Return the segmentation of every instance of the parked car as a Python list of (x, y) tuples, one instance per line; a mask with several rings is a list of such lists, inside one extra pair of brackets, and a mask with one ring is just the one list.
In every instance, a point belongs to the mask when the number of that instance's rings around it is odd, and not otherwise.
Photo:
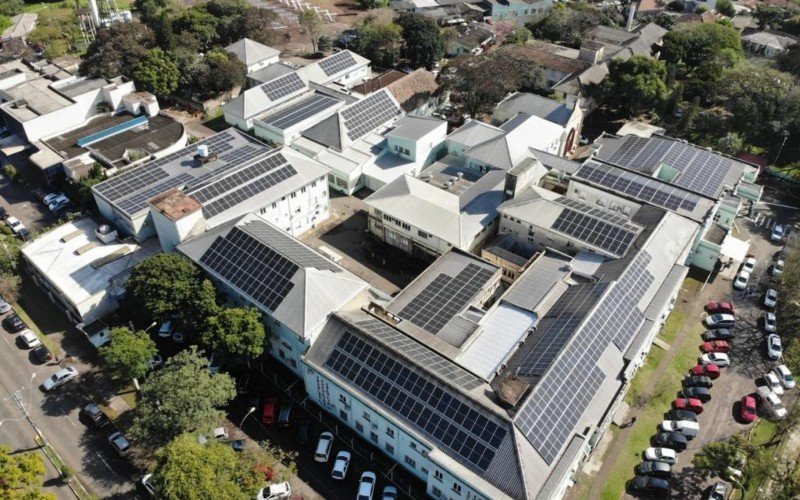
[(324, 463), (328, 461), (334, 437), (332, 433), (328, 432), (324, 432), (320, 434), (314, 457), (315, 461)]
[(720, 373), (720, 368), (715, 365), (707, 365), (697, 364), (692, 370), (692, 375), (703, 376), (708, 377), (714, 380), (719, 377)]
[(706, 325), (711, 328), (731, 328), (735, 326), (735, 316), (728, 314), (714, 314), (706, 317)]
[(99, 428), (104, 426), (109, 422), (108, 418), (98, 405), (94, 403), (90, 403), (81, 408), (81, 414), (94, 426)]
[(14, 234), (18, 235), (21, 230), (26, 228), (17, 218), (13, 216), (6, 217), (6, 223), (10, 228)]
[(768, 413), (775, 418), (782, 419), (787, 416), (787, 411), (779, 396), (765, 386), (758, 386), (756, 392), (757, 397), (763, 404)]
[(679, 410), (683, 410), (690, 411), (694, 413), (700, 415), (703, 411), (703, 403), (701, 400), (694, 398), (679, 398), (674, 400), (672, 404), (675, 409)]
[(653, 461), (645, 461), (636, 466), (636, 475), (640, 475), (665, 479), (669, 479), (672, 475), (671, 470), (671, 465), (665, 462)]
[(659, 446), (673, 449), (679, 452), (684, 451), (686, 448), (688, 440), (687, 436), (677, 432), (668, 432), (664, 431), (656, 434), (653, 438), (653, 444)]
[(174, 331), (171, 336), (172, 341), (176, 343), (181, 344), (185, 343), (186, 339), (184, 334), (182, 332)]
[(774, 308), (777, 306), (778, 294), (777, 290), (773, 289), (768, 289), (765, 295), (764, 301), (764, 305), (769, 308)]
[(155, 354), (155, 355), (148, 360), (148, 365), (149, 369), (154, 370), (162, 366), (164, 363), (163, 357), (158, 353)]
[(707, 365), (711, 364), (715, 365), (719, 367), (725, 367), (730, 365), (730, 359), (728, 355), (724, 353), (709, 353), (703, 354), (700, 358), (700, 364)]
[(731, 489), (727, 484), (722, 482), (718, 481), (709, 489), (708, 494), (706, 498), (709, 500), (726, 500), (730, 497)]
[(762, 378), (765, 385), (771, 389), (775, 394), (779, 395), (783, 395), (784, 389), (778, 377), (772, 372), (767, 372)]
[(702, 345), (702, 349), (704, 353), (708, 353), (717, 352), (726, 353), (730, 351), (730, 345), (727, 341), (719, 340), (714, 341), (707, 341)]
[(42, 199), (42, 200), (45, 205), (49, 205), (59, 198), (64, 197), (66, 197), (64, 193), (60, 192), (51, 192), (53, 193), (46, 194)]
[(682, 420), (697, 421), (697, 413), (688, 410), (670, 409), (666, 414), (666, 419), (677, 420)]
[(742, 266), (742, 270), (750, 274), (754, 271), (757, 264), (757, 261), (753, 255), (747, 255), (744, 262)]
[(684, 388), (681, 392), (681, 396), (685, 398), (689, 398), (698, 399), (704, 403), (710, 401), (711, 397), (710, 390), (705, 388), (699, 387), (690, 387), (688, 388)]
[(706, 307), (708, 314), (727, 314), (734, 315), (734, 307), (731, 301), (723, 301), (719, 302), (715, 301), (709, 301)]
[(154, 476), (151, 472), (142, 477), (141, 482), (142, 487), (146, 490), (149, 495), (154, 498), (157, 496), (159, 489), (156, 485), (154, 481)]
[(29, 349), (39, 346), (41, 342), (34, 332), (29, 329), (27, 329), (21, 332), (20, 338), (23, 344)]
[(684, 387), (703, 387), (709, 389), (713, 387), (713, 383), (710, 377), (694, 375), (692, 375), (685, 378), (683, 382)]
[(257, 496), (257, 500), (274, 500), (288, 498), (291, 496), (292, 492), (289, 482), (282, 482), (284, 483), (273, 484), (263, 488), (259, 492)]
[(375, 473), (367, 471), (362, 473), (359, 481), (358, 488), (357, 500), (372, 500), (377, 479)]
[(8, 217), (8, 213), (5, 207), (0, 207), (0, 220), (4, 220)]
[(63, 368), (42, 382), (41, 386), (45, 391), (49, 391), (66, 383), (78, 376), (78, 370), (73, 366), (68, 366)]
[(746, 288), (751, 274), (745, 271), (740, 271), (736, 276), (734, 280), (733, 287), (739, 290), (742, 290)]
[(383, 489), (381, 497), (381, 500), (396, 500), (398, 497), (398, 492), (396, 487), (391, 485), (386, 485)]
[(740, 406), (740, 416), (743, 420), (747, 422), (751, 422), (755, 420), (757, 416), (757, 408), (756, 399), (751, 395), (746, 395), (741, 399)]
[(0, 314), (5, 314), (13, 309), (11, 305), (4, 297), (0, 296)]
[(130, 443), (124, 436), (121, 432), (117, 431), (108, 436), (108, 442), (115, 450), (120, 456), (125, 456), (131, 451), (131, 447)]
[(661, 495), (668, 494), (670, 490), (670, 485), (669, 481), (660, 478), (643, 476), (637, 476), (632, 480), (630, 488), (633, 492), (641, 494), (657, 494)]
[(53, 355), (46, 346), (40, 345), (32, 350), (32, 354), (35, 360), (40, 364), (47, 363), (55, 359)]
[(707, 331), (702, 334), (702, 338), (706, 341), (721, 340), (731, 341), (733, 339), (734, 335), (732, 330), (727, 328), (718, 328), (720, 329), (711, 330)]
[(683, 435), (688, 439), (693, 439), (699, 432), (699, 426), (698, 422), (688, 421), (663, 420), (660, 425), (661, 429), (666, 432), (673, 433), (677, 432)]
[(212, 374), (215, 374), (219, 372), (221, 368), (221, 364), (216, 354), (217, 353), (213, 353), (209, 359), (208, 371)]
[(48, 205), (48, 209), (52, 212), (57, 212), (67, 207), (71, 202), (69, 198), (65, 196), (63, 196), (56, 199)]
[(281, 404), (279, 411), (277, 422), (279, 427), (287, 427), (290, 425), (291, 415), (291, 403), (286, 403)]
[(171, 337), (172, 333), (172, 320), (166, 320), (161, 323), (158, 332), (158, 336), (162, 338), (167, 338)]
[(775, 334), (771, 334), (767, 336), (767, 354), (769, 358), (775, 360), (779, 359), (782, 355), (782, 345), (781, 340), (779, 336)]
[(771, 241), (775, 242), (779, 242), (783, 241), (785, 234), (785, 228), (782, 224), (777, 224), (773, 229), (770, 237)]
[(278, 402), (276, 397), (272, 396), (269, 396), (265, 398), (263, 410), (262, 415), (262, 423), (265, 425), (271, 425), (275, 423), (277, 419), (277, 408)]
[(677, 461), (677, 453), (673, 450), (669, 448), (657, 447), (651, 447), (646, 449), (643, 455), (645, 460), (652, 461), (658, 461), (667, 463), (673, 466)]
[(340, 451), (335, 458), (333, 468), (331, 473), (331, 477), (336, 480), (344, 480), (346, 476), (349, 466), (351, 458), (351, 454), (346, 451)]
[(764, 328), (766, 332), (771, 333), (776, 333), (776, 327), (777, 323), (775, 314), (772, 312), (765, 312), (764, 317)]
[(3, 319), (3, 324), (7, 330), (13, 333), (20, 332), (28, 327), (18, 314), (13, 314)]
[(785, 389), (791, 389), (795, 387), (795, 381), (791, 372), (787, 366), (782, 364), (775, 367), (773, 371), (778, 378)]
[(778, 276), (782, 275), (785, 265), (785, 264), (784, 260), (780, 259), (779, 258), (772, 266), (771, 271), (771, 275), (774, 276)]
[(307, 421), (301, 421), (298, 427), (297, 433), (295, 439), (297, 444), (302, 446), (308, 443), (309, 439), (310, 423)]

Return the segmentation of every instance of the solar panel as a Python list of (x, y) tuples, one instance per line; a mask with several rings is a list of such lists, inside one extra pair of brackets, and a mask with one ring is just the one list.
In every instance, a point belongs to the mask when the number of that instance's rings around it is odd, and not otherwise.
[(341, 101), (337, 99), (319, 94), (315, 94), (303, 100), (265, 118), (261, 121), (278, 129), (284, 130), (305, 120), (315, 115), (338, 105)]
[(640, 302), (656, 278), (646, 269), (653, 258), (647, 251), (640, 251), (617, 282), (612, 285), (610, 290), (575, 334), (560, 357), (567, 362), (554, 362), (522, 404), (515, 418), (517, 425), (547, 463), (552, 464), (575, 431), (575, 427), (605, 379), (605, 373), (596, 365), (605, 351), (612, 344), (622, 353), (644, 322), (644, 313)]
[(203, 205), (203, 211), (206, 217), (212, 217), (226, 210), (262, 193), (273, 186), (296, 175), (296, 170), (290, 165), (285, 165), (270, 171), (266, 174), (256, 180), (237, 189), (209, 203)]
[(336, 273), (342, 272), (342, 268), (279, 229), (265, 222), (256, 220), (239, 227), (296, 264), (304, 268), (314, 268), (320, 270), (327, 270)]
[(293, 72), (274, 79), (261, 85), (260, 87), (267, 97), (272, 101), (276, 101), (295, 93), (306, 88), (306, 84), (298, 74)]
[(621, 226), (607, 222), (595, 216), (568, 208), (564, 208), (553, 224), (551, 229), (607, 251), (618, 256), (624, 256), (639, 234), (630, 228), (634, 226)]
[(279, 153), (275, 153), (260, 161), (226, 176), (220, 178), (192, 192), (192, 196), (202, 203), (204, 203), (252, 180), (264, 174), (281, 166), (287, 165), (287, 161), (283, 155)]
[(471, 263), (466, 266), (454, 277), (443, 273), (438, 275), (399, 312), (398, 316), (433, 334), (437, 334), (452, 318), (458, 314), (473, 300), (475, 296), (487, 283), (492, 276), (494, 272)]
[(325, 362), (325, 366), (376, 400), (399, 418), (413, 425), (433, 441), (463, 458), (471, 469), (485, 473), (508, 434), (508, 430), (498, 418), (480, 406), (407, 364), (395, 359), (382, 350), (351, 332), (345, 331)]
[(392, 100), (387, 91), (381, 90), (370, 95), (346, 108), (341, 112), (348, 137), (354, 141), (395, 117), (401, 115), (402, 111), (396, 103)]
[(358, 64), (355, 59), (349, 51), (342, 51), (319, 61), (318, 64), (325, 74), (326, 76), (330, 77)]
[(355, 322), (356, 326), (362, 331), (369, 334), (378, 339), (394, 351), (401, 353), (426, 369), (432, 371), (450, 383), (467, 391), (472, 390), (483, 385), (483, 381), (454, 363), (381, 321), (377, 319), (369, 319)]

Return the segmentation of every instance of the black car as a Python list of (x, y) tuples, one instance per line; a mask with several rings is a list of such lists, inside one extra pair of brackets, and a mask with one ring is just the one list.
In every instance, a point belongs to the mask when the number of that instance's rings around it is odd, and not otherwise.
[(641, 476), (636, 476), (631, 483), (631, 490), (638, 493), (663, 494), (669, 493), (670, 489), (670, 484), (668, 480), (653, 477)]
[(712, 380), (708, 377), (704, 376), (699, 376), (695, 375), (693, 376), (689, 376), (684, 379), (683, 382), (684, 387), (699, 387), (708, 389), (712, 388), (713, 384)]
[(733, 330), (726, 328), (721, 328), (714, 330), (709, 330), (703, 333), (702, 337), (705, 341), (722, 340), (730, 341), (734, 338)]
[(27, 328), (27, 326), (21, 318), (16, 314), (12, 314), (4, 319), (3, 323), (6, 329), (7, 329), (11, 332), (16, 333), (21, 331)]
[(52, 361), (54, 358), (53, 354), (43, 345), (41, 345), (32, 350), (32, 354), (36, 361), (42, 364)]
[(658, 432), (653, 438), (654, 445), (670, 448), (678, 452), (685, 450), (687, 446), (688, 440), (687, 436), (677, 432)]
[(653, 461), (644, 461), (636, 467), (636, 475), (654, 477), (664, 479), (670, 479), (672, 475), (671, 472), (671, 467), (667, 462)]
[(686, 410), (673, 409), (666, 413), (666, 419), (671, 420), (677, 420), (675, 421), (686, 420), (696, 422), (697, 420), (697, 414), (693, 412)]
[(296, 436), (296, 441), (298, 445), (304, 445), (308, 443), (309, 439), (310, 425), (310, 421), (304, 420), (300, 422)]
[(694, 398), (699, 400), (704, 403), (710, 401), (711, 397), (711, 394), (709, 389), (701, 387), (686, 387), (681, 392), (681, 397), (686, 398)]

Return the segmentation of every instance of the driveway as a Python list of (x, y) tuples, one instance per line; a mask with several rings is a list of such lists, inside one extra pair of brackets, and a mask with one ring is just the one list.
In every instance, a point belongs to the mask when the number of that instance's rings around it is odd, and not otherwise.
[(17, 218), (32, 232), (37, 232), (51, 224), (56, 220), (53, 216), (42, 203), (38, 202), (32, 194), (21, 184), (12, 182), (4, 175), (0, 175), (0, 207), (5, 208), (9, 215)]

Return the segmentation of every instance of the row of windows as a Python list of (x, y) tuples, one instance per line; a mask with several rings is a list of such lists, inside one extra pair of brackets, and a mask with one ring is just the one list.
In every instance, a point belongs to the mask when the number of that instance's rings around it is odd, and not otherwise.
[(383, 219), (392, 223), (406, 230), (410, 230), (410, 225), (395, 218), (387, 214), (383, 214)]

